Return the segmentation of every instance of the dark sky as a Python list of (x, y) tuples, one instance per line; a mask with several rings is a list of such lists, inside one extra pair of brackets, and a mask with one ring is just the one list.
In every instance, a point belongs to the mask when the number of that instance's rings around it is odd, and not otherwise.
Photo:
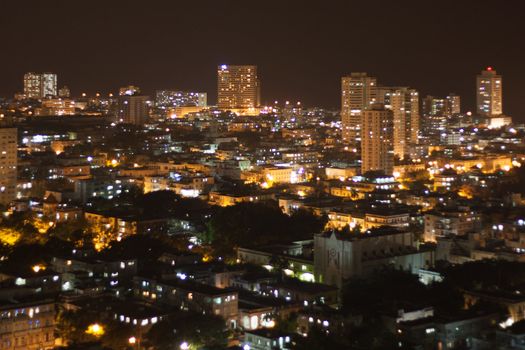
[(141, 86), (148, 93), (158, 88), (196, 89), (208, 92), (212, 103), (216, 98), (216, 66), (221, 63), (258, 64), (261, 81), (263, 102), (278, 99), (302, 100), (304, 104), (331, 107), (339, 107), (340, 76), (353, 71), (367, 71), (385, 85), (405, 85), (419, 89), (422, 94), (444, 95), (451, 91), (460, 94), (467, 109), (474, 106), (475, 76), (482, 68), (491, 65), (504, 76), (504, 108), (506, 113), (525, 120), (525, 2), (521, 0), (478, 1), (464, 0), (444, 1), (362, 0), (330, 1), (260, 0), (254, 1), (188, 0), (100, 1), (0, 0), (0, 95), (9, 96), (22, 89), (22, 77), (25, 71), (51, 71), (59, 74), (59, 85), (68, 85), (74, 94), (115, 91), (122, 85), (132, 83)]

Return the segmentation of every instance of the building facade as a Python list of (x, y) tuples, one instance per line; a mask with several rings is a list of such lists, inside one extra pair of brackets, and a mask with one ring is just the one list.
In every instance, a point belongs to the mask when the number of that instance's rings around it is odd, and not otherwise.
[(0, 204), (8, 204), (16, 198), (17, 174), (17, 128), (0, 128)]
[(382, 104), (375, 104), (369, 109), (365, 109), (362, 113), (362, 120), (361, 155), (361, 172), (363, 174), (369, 171), (382, 171), (386, 174), (392, 174), (393, 170), (393, 162), (394, 158), (393, 147), (393, 114), (391, 110), (386, 110)]
[(342, 77), (341, 82), (341, 111), (342, 133), (343, 140), (350, 142), (350, 141), (355, 140), (359, 137), (359, 133), (361, 126), (362, 111), (370, 106), (373, 101), (375, 101), (377, 92), (377, 83), (376, 78), (367, 76), (367, 73), (352, 73), (348, 76)]
[(55, 344), (55, 338), (54, 334), (55, 324), (55, 303), (52, 301), (48, 301), (21, 303), (10, 303), (0, 306), (0, 347), (3, 349), (25, 349), (30, 350), (53, 349)]
[(118, 97), (118, 121), (126, 124), (143, 125), (147, 121), (148, 117), (148, 96), (138, 95), (122, 95)]
[(207, 93), (199, 92), (182, 91), (172, 90), (158, 90), (155, 94), (155, 106), (160, 108), (179, 107), (193, 106), (196, 107), (207, 107)]
[(502, 82), (502, 76), (497, 74), (497, 73), (492, 67), (488, 67), (477, 76), (477, 113), (480, 115), (489, 117), (496, 116), (503, 114)]
[(218, 107), (221, 109), (246, 109), (255, 108), (260, 105), (260, 83), (257, 74), (257, 66), (253, 65), (220, 65), (217, 72), (218, 76)]
[(29, 72), (24, 75), (24, 93), (26, 98), (37, 99), (41, 99), (47, 96), (57, 96), (57, 75), (52, 73), (37, 73)]
[(417, 91), (413, 89), (403, 88), (399, 88), (394, 91), (390, 98), (390, 104), (393, 114), (393, 141), (394, 155), (402, 159), (409, 154), (409, 146), (414, 145), (418, 143), (420, 119), (419, 106), (419, 95)]
[(404, 270), (417, 274), (420, 268), (424, 268), (432, 265), (434, 260), (434, 251), (417, 249), (413, 233), (387, 228), (370, 234), (346, 234), (336, 231), (314, 235), (314, 268), (315, 280), (318, 282), (341, 287), (346, 279), (354, 277), (366, 276), (387, 266), (397, 269)]

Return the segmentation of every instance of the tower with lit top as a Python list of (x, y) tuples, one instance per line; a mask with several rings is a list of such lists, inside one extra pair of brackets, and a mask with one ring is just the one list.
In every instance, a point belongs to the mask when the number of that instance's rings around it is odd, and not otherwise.
[(503, 114), (502, 84), (502, 78), (492, 67), (488, 67), (480, 73), (482, 74), (477, 75), (477, 113), (480, 115), (490, 117), (498, 116)]

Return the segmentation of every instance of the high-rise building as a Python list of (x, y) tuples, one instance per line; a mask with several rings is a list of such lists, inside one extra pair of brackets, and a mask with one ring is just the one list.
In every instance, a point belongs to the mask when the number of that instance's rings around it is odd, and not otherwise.
[(220, 65), (218, 68), (218, 107), (221, 109), (246, 109), (258, 107), (260, 104), (260, 83), (257, 74), (257, 66), (253, 65)]
[(4, 128), (0, 127), (0, 204), (6, 205), (16, 198), (17, 170), (17, 128)]
[(352, 73), (348, 76), (342, 77), (341, 82), (341, 111), (342, 133), (343, 140), (348, 142), (359, 139), (359, 134), (362, 111), (367, 108), (375, 101), (377, 93), (377, 86), (376, 78), (367, 76), (367, 73)]
[(186, 107), (190, 106), (201, 107), (207, 107), (207, 93), (197, 92), (182, 91), (172, 90), (157, 90), (155, 94), (155, 106), (161, 108)]
[(451, 93), (445, 98), (438, 98), (429, 95), (422, 99), (422, 111), (421, 130), (424, 135), (435, 141), (437, 140), (447, 127), (447, 122), (451, 117), (460, 113), (461, 111), (461, 103), (460, 96)]
[(47, 96), (57, 96), (57, 75), (52, 73), (35, 73), (29, 72), (24, 75), (24, 93), (26, 98), (37, 99), (41, 99)]
[(460, 96), (453, 93), (451, 93), (446, 97), (447, 103), (447, 115), (451, 115), (450, 116), (461, 113), (461, 101)]
[(488, 67), (477, 76), (477, 111), (479, 115), (487, 116), (489, 117), (503, 115), (502, 86), (502, 79), (501, 75), (497, 75), (497, 72), (492, 67)]
[(122, 123), (138, 125), (143, 125), (147, 121), (148, 117), (148, 109), (149, 97), (141, 95), (122, 95), (118, 97), (118, 121)]
[(386, 174), (392, 174), (393, 170), (393, 162), (394, 158), (393, 147), (393, 112), (385, 108), (383, 104), (376, 103), (367, 109), (362, 110), (361, 123), (361, 171), (363, 174), (369, 171), (382, 171)]
[(390, 108), (393, 113), (393, 139), (394, 155), (402, 159), (408, 154), (410, 145), (418, 144), (419, 134), (420, 115), (419, 110), (419, 95), (416, 90), (407, 88), (397, 88), (390, 94)]

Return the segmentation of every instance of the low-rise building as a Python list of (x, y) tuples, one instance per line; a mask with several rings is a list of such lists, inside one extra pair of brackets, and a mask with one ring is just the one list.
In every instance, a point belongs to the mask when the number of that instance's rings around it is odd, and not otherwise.
[(328, 232), (315, 235), (314, 242), (315, 281), (341, 287), (346, 279), (359, 276), (364, 276), (378, 270), (389, 266), (396, 269), (405, 270), (417, 274), (419, 269), (433, 266), (434, 260), (434, 250), (426, 247), (418, 247), (413, 233), (393, 228), (384, 227), (379, 229), (371, 230), (364, 234), (348, 233), (337, 231)]

